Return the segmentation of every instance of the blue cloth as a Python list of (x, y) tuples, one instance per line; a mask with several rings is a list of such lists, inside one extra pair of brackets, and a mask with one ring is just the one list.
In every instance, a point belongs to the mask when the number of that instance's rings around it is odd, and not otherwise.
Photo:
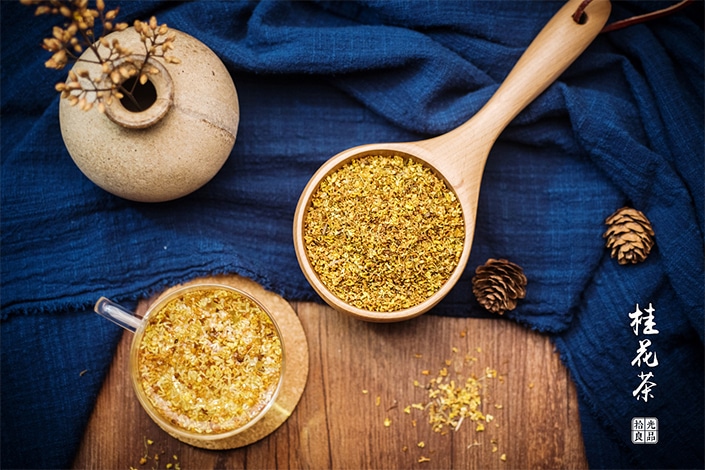
[[(2, 267), (2, 468), (69, 467), (120, 335), (120, 329), (89, 311), (101, 294), (129, 305), (172, 284), (213, 273), (240, 273), (291, 300), (319, 300), (299, 270), (291, 240), (291, 226), (297, 198), (313, 172), (329, 157), (349, 147), (371, 142), (416, 140), (449, 131), (472, 116), (494, 92), (527, 45), (561, 4), (554, 2), (364, 2), (122, 2), (120, 16), (126, 22), (156, 14), (160, 21), (194, 36), (218, 53), (234, 79), (240, 98), (241, 122), (234, 151), (220, 173), (207, 186), (177, 201), (150, 205), (125, 201), (99, 190), (78, 171), (63, 146), (58, 124), (58, 99), (52, 85), (64, 76), (42, 68), (48, 56), (39, 46), (57, 18), (32, 16), (32, 11), (13, 2), (0, 2), (2, 22), (2, 193), (1, 197)], [(449, 296), (430, 314), (487, 317), (473, 297), (470, 282), (475, 268), (490, 258), (506, 258), (522, 266), (529, 280), (526, 300), (505, 316), (552, 337), (577, 386), (588, 461), (593, 468), (703, 468), (703, 458), (703, 296), (703, 7), (700, 2), (673, 16), (598, 37), (588, 50), (505, 130), (490, 155), (482, 184), (474, 245), (466, 272)], [(645, 263), (620, 267), (603, 246), (604, 219), (624, 204), (642, 210), (654, 225), (656, 245)], [(660, 422), (658, 445), (631, 443), (631, 418), (656, 417)], [(643, 309), (653, 306), (658, 336), (635, 335), (629, 323), (637, 304)], [(614, 4), (612, 19), (626, 18), (664, 5), (652, 2), (621, 2)], [(660, 363), (655, 368), (631, 365), (642, 339), (649, 339)], [(652, 397), (646, 402), (633, 396), (641, 372), (654, 372)]]

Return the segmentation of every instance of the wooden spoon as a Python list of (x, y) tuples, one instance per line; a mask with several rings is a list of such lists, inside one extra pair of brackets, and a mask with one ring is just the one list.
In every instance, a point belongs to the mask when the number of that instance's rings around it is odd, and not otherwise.
[[(494, 95), (470, 120), (446, 134), (422, 141), (401, 143), (381, 143), (362, 145), (344, 151), (331, 158), (318, 169), (302, 192), (294, 215), (293, 234), (295, 249), (301, 269), (316, 292), (333, 308), (364, 320), (382, 322), (398, 321), (418, 316), (436, 305), (453, 287), (464, 271), (472, 245), (480, 186), (486, 160), (494, 143), (506, 126), (531, 102), (547, 88), (588, 46), (604, 26), (611, 11), (610, 0), (596, 0), (588, 5), (581, 22), (577, 23), (572, 16), (584, 0), (569, 0), (554, 16), (532, 42)], [(459, 262), (450, 277), (436, 293), (418, 305), (394, 312), (377, 312), (364, 310), (348, 304), (330, 292), (314, 270), (308, 258), (304, 238), (304, 223), (311, 198), (324, 178), (351, 160), (368, 155), (399, 155), (414, 158), (436, 171), (456, 194), (462, 206), (465, 228), (465, 239)]]

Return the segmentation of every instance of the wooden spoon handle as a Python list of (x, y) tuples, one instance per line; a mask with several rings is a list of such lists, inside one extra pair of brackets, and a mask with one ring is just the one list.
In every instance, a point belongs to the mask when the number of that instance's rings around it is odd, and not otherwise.
[[(484, 136), (483, 140), (490, 146), (508, 124), (530, 103), (563, 73), (588, 46), (599, 33), (608, 19), (611, 9), (610, 0), (597, 0), (590, 3), (585, 10), (584, 21), (577, 23), (573, 18), (573, 14), (584, 0), (569, 0), (543, 28), (528, 47), (494, 95), (472, 119), (445, 136), (464, 140), (468, 137)], [(470, 136), (464, 135), (469, 128), (473, 128)]]

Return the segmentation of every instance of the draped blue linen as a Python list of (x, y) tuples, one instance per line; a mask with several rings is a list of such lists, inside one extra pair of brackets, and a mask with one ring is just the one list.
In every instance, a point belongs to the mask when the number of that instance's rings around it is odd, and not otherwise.
[[(442, 1), (281, 2), (122, 2), (120, 16), (126, 22), (152, 16), (203, 41), (224, 61), (238, 89), (242, 120), (233, 152), (220, 173), (203, 188), (179, 200), (155, 204), (129, 202), (104, 192), (80, 174), (63, 145), (58, 124), (58, 97), (52, 85), (64, 75), (42, 67), (48, 56), (39, 46), (58, 19), (38, 16), (16, 2), (0, 2), (2, 33), (1, 212), (2, 468), (50, 468), (70, 466), (121, 331), (90, 311), (101, 294), (129, 305), (168, 286), (203, 275), (238, 272), (291, 300), (319, 300), (298, 268), (291, 238), (294, 207), (308, 179), (327, 158), (349, 147), (372, 142), (416, 140), (447, 132), (470, 118), (493, 93), (534, 36), (562, 4), (558, 2)], [(490, 258), (506, 258), (522, 266), (529, 280), (526, 298), (506, 317), (551, 336), (578, 389), (583, 432), (589, 464), (595, 468), (703, 468), (703, 322), (703, 8), (700, 2), (672, 16), (599, 36), (583, 55), (505, 130), (489, 156), (482, 184), (473, 249), (466, 272), (452, 292), (430, 315), (488, 317), (473, 297), (470, 282), (475, 268)], [(654, 225), (656, 245), (648, 259), (639, 265), (619, 266), (603, 246), (604, 219), (624, 204), (642, 210)], [(629, 313), (652, 306), (659, 335), (648, 336), (660, 363), (654, 368), (632, 366), (642, 336), (634, 334)], [(631, 418), (656, 416), (660, 424), (658, 445), (632, 444)], [(614, 2), (612, 19), (624, 18), (663, 6), (663, 2)], [(652, 372), (655, 385), (647, 401), (632, 392), (640, 386), (639, 372)]]

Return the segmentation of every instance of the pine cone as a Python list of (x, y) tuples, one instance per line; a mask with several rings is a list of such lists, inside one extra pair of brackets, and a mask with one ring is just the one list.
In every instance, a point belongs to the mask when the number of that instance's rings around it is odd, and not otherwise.
[(512, 310), (516, 307), (518, 299), (524, 299), (526, 292), (527, 279), (521, 267), (504, 259), (490, 259), (483, 265), (478, 267), (472, 281), (474, 295), (482, 306), (489, 311), (501, 315), (507, 311)]
[(602, 238), (607, 238), (606, 245), (611, 251), (611, 257), (616, 258), (620, 265), (631, 263), (635, 264), (645, 260), (654, 244), (654, 232), (650, 222), (643, 213), (633, 208), (623, 207), (607, 218), (605, 222), (608, 227)]

